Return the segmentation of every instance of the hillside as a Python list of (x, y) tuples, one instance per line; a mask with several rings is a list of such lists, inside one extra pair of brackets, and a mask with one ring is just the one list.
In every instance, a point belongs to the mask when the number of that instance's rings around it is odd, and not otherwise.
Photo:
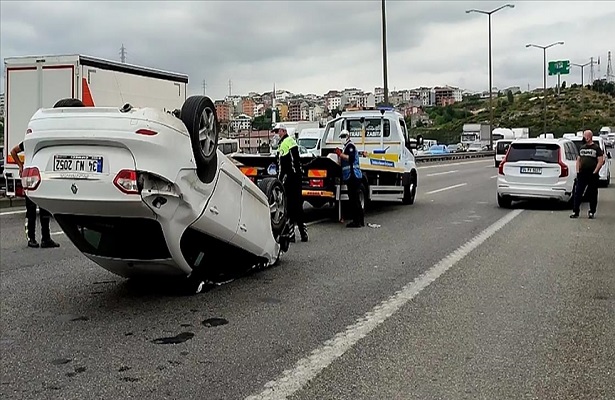
[[(615, 126), (615, 93), (611, 94), (613, 88), (608, 87), (609, 94), (600, 93), (596, 90), (605, 91), (603, 87), (598, 87), (594, 84), (595, 90), (589, 89), (589, 84), (584, 89), (576, 85), (560, 90), (559, 97), (553, 88), (547, 90), (547, 132), (553, 132), (557, 137), (569, 132), (576, 132), (583, 129), (599, 130), (603, 126)], [(470, 97), (461, 102), (445, 107), (433, 107), (426, 110), (432, 122), (432, 126), (411, 129), (413, 134), (421, 134), (428, 138), (447, 143), (458, 143), (464, 123), (489, 123), (489, 100), (476, 97)], [(529, 127), (531, 138), (543, 133), (543, 92), (524, 92), (513, 96), (502, 94), (494, 98), (494, 127)]]

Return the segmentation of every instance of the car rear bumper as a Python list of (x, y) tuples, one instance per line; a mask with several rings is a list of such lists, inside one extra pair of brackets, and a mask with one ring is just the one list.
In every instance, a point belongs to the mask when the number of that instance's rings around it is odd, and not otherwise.
[(572, 189), (567, 187), (563, 184), (564, 183), (550, 186), (544, 185), (533, 185), (510, 183), (498, 177), (497, 191), (498, 195), (511, 197), (521, 199), (551, 199), (563, 201), (569, 200), (572, 195)]

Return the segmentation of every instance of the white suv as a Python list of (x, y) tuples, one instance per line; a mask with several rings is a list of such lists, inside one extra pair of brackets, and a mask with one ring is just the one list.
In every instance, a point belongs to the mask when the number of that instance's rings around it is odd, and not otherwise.
[[(610, 176), (611, 159), (611, 155), (609, 150), (608, 152), (605, 142), (602, 137), (597, 136), (593, 136), (592, 141), (596, 143), (602, 150), (604, 154), (605, 158), (605, 162), (599, 172), (599, 186), (604, 187), (608, 187), (610, 183), (611, 175)], [(570, 138), (579, 150), (583, 146), (582, 137), (577, 137)]]
[(574, 191), (574, 185), (576, 177), (576, 159), (579, 153), (575, 145), (567, 139), (530, 138), (532, 139), (517, 139), (510, 145), (506, 155), (499, 166), (497, 184), (497, 198), (499, 207), (509, 208), (513, 200), (530, 199), (553, 199), (565, 202), (571, 201)]

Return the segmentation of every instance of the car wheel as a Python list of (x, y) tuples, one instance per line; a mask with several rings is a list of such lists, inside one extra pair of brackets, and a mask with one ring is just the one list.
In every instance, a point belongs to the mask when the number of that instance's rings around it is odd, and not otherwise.
[(507, 196), (503, 196), (497, 195), (497, 198), (498, 206), (502, 208), (510, 208), (512, 205), (512, 200), (511, 198)]
[(408, 185), (404, 186), (404, 190), (403, 195), (402, 204), (409, 205), (415, 204), (414, 203), (416, 198), (417, 184), (417, 180), (415, 176), (411, 177), (411, 181)]
[(287, 200), (284, 188), (280, 180), (274, 177), (267, 177), (257, 182), (257, 185), (267, 197), (269, 205), (271, 226), (274, 237), (277, 240), (282, 233), (286, 225), (287, 219)]
[(202, 171), (208, 169), (209, 165), (215, 162), (218, 144), (218, 121), (213, 101), (209, 97), (203, 96), (192, 96), (187, 98), (182, 107), (180, 113), (180, 117), (188, 131), (195, 160), (198, 169)]

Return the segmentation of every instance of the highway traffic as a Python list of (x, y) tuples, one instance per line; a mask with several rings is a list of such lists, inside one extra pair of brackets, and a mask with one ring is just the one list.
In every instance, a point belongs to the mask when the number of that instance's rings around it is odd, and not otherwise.
[(508, 209), (499, 208), (496, 201), (496, 169), (491, 158), (419, 164), (418, 192), (414, 206), (376, 203), (366, 214), (366, 229), (349, 230), (335, 220), (334, 210), (308, 208), (310, 241), (294, 243), (277, 266), (243, 276), (193, 296), (180, 296), (162, 282), (135, 283), (108, 273), (81, 254), (52, 221), (52, 236), (62, 247), (55, 249), (32, 249), (25, 247), (24, 214), (19, 208), (0, 211), (2, 322), (0, 341), (2, 372), (0, 395), (3, 399), (80, 398), (337, 399), (510, 399), (533, 398), (566, 399), (609, 399), (615, 391), (615, 286), (613, 240), (615, 221), (615, 186), (600, 189), (597, 219), (588, 221), (586, 203), (578, 220), (568, 219), (569, 209), (547, 203), (519, 203)]

